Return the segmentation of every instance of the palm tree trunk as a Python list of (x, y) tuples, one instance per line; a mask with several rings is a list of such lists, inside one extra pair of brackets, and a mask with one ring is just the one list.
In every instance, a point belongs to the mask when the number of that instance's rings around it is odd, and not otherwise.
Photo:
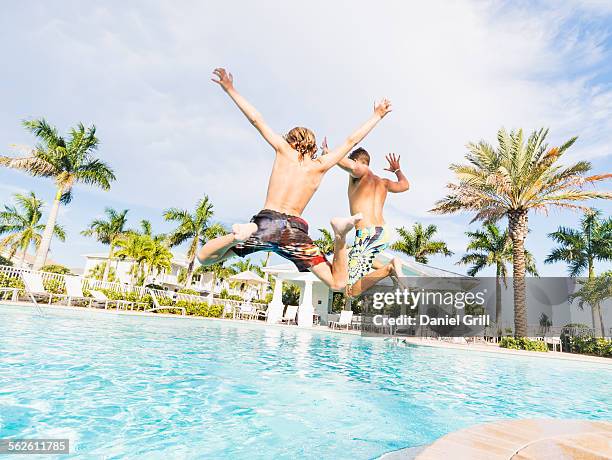
[(27, 248), (25, 248), (22, 250), (22, 254), (20, 258), (19, 265), (20, 268), (25, 268), (24, 266), (27, 253)]
[(602, 312), (602, 309), (600, 305), (598, 303), (597, 308), (598, 316), (599, 320), (599, 324), (601, 333), (601, 337), (604, 338), (606, 337), (605, 328)]
[(104, 271), (103, 276), (103, 282), (107, 282), (110, 271), (110, 268), (114, 250), (114, 245), (111, 243), (107, 262), (106, 262)]
[(151, 272), (152, 268), (150, 265), (145, 265), (144, 271), (143, 284), (142, 283), (143, 287), (146, 283), (146, 281), (149, 276)]
[(51, 241), (54, 231), (61, 198), (64, 189), (60, 186), (57, 190), (49, 215), (43, 234), (40, 245), (37, 251), (34, 263), (32, 269), (35, 270), (40, 270), (45, 265)]
[(189, 264), (188, 265), (186, 280), (186, 288), (191, 286), (194, 268), (195, 262), (195, 257), (197, 250), (198, 242), (199, 238), (199, 234), (196, 234), (190, 246), (188, 253)]
[(186, 283), (186, 287), (190, 288), (192, 281), (193, 276), (195, 261), (195, 257), (193, 257), (189, 262), (187, 270)]
[[(597, 305), (591, 306), (592, 321), (593, 327), (596, 335), (598, 329), (601, 329), (602, 337), (605, 337), (604, 327), (601, 315), (601, 308)], [(591, 280), (595, 277), (594, 267), (594, 263), (593, 258), (588, 258), (588, 279)]]
[(501, 330), (502, 307), (501, 300), (501, 280), (500, 276), (501, 276), (500, 272), (501, 272), (499, 264), (497, 265), (496, 280), (496, 314), (495, 318), (497, 329)]
[(509, 231), (512, 242), (513, 250), (513, 280), (515, 337), (523, 337), (527, 336), (527, 313), (525, 283), (525, 276), (526, 266), (524, 244), (528, 229), (528, 215), (526, 210), (516, 210), (508, 212)]

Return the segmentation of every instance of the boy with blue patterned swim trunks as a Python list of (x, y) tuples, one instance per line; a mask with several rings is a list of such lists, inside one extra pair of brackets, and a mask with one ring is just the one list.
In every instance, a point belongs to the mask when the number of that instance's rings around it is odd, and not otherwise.
[(409, 182), (400, 169), (400, 157), (390, 153), (386, 158), (389, 163), (389, 167), (384, 169), (397, 175), (395, 181), (380, 177), (374, 174), (369, 167), (370, 161), (370, 156), (364, 148), (357, 148), (346, 158), (340, 161), (338, 166), (350, 173), (348, 192), (351, 214), (360, 213), (363, 217), (355, 226), (356, 234), (354, 243), (349, 251), (348, 260), (348, 281), (346, 289), (346, 294), (351, 297), (356, 297), (370, 288), (383, 278), (390, 276), (401, 276), (401, 261), (395, 257), (388, 265), (382, 266), (375, 261), (377, 255), (386, 249), (389, 244), (389, 232), (385, 224), (383, 213), (383, 208), (388, 192), (399, 193), (409, 190)]

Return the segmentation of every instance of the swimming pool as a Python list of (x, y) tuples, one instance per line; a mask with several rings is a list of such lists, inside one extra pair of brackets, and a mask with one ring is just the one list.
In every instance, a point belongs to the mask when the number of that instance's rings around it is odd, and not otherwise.
[(482, 421), (519, 417), (539, 417), (612, 419), (612, 366), (518, 357), (426, 347), (402, 347), (376, 339), (223, 321), (125, 316), (87, 310), (46, 310), (46, 317), (38, 317), (32, 309), (0, 306), (0, 438), (70, 438), (73, 452), (92, 456), (166, 458), (371, 458), (391, 450), (428, 443), (446, 433)]

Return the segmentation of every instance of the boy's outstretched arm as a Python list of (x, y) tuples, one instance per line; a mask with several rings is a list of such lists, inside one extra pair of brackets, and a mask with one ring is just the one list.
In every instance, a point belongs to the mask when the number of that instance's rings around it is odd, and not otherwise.
[(224, 68), (217, 68), (212, 72), (218, 79), (212, 78), (212, 81), (218, 84), (230, 97), (251, 123), (260, 133), (269, 144), (278, 152), (283, 151), (290, 147), (283, 137), (274, 132), (265, 122), (261, 115), (244, 97), (237, 92), (233, 85), (233, 78), (232, 74), (227, 72)]
[(396, 193), (400, 193), (409, 190), (409, 182), (403, 173), (400, 168), (400, 155), (396, 155), (394, 153), (386, 155), (386, 158), (389, 163), (389, 167), (384, 169), (397, 175), (397, 181), (392, 181), (388, 179), (384, 179), (386, 185), (389, 192)]
[[(368, 172), (369, 168), (365, 165), (357, 162), (345, 156), (336, 164), (341, 168), (350, 174), (353, 178), (359, 178), (363, 176)], [(323, 155), (329, 154), (329, 151), (327, 143), (327, 138), (325, 137), (321, 147)]]
[(391, 111), (391, 102), (384, 98), (379, 104), (375, 105), (373, 114), (368, 121), (359, 128), (346, 139), (343, 144), (330, 151), (327, 155), (321, 157), (321, 164), (324, 170), (328, 170), (332, 167), (340, 162), (377, 124), (385, 115)]

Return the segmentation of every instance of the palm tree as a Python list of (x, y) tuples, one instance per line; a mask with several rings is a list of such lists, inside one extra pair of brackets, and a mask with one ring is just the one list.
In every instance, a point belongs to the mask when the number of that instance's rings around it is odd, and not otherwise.
[(596, 210), (587, 210), (581, 220), (580, 229), (560, 227), (548, 236), (560, 245), (553, 249), (544, 262), (546, 263), (563, 262), (568, 264), (570, 276), (575, 277), (587, 270), (588, 278), (593, 278), (595, 274), (594, 265), (595, 260), (612, 260), (612, 218), (601, 219), (601, 212)]
[(162, 239), (157, 239), (149, 237), (151, 240), (151, 244), (146, 252), (144, 259), (145, 268), (143, 273), (144, 275), (143, 284), (152, 271), (156, 274), (163, 270), (171, 270), (171, 263), (173, 256), (171, 252)]
[(568, 298), (572, 301), (579, 298), (579, 307), (583, 309), (585, 303), (590, 305), (593, 312), (597, 312), (601, 337), (605, 337), (605, 327), (601, 310), (601, 304), (608, 299), (612, 297), (612, 271), (608, 271), (599, 276), (589, 278), (583, 281), (578, 282), (583, 286)]
[(448, 248), (446, 243), (442, 241), (433, 241), (432, 238), (437, 232), (437, 227), (434, 225), (428, 225), (425, 229), (422, 224), (417, 222), (413, 225), (412, 229), (408, 229), (401, 227), (396, 229), (399, 234), (401, 239), (393, 243), (390, 248), (395, 251), (401, 252), (410, 256), (414, 257), (415, 261), (424, 264), (428, 263), (428, 256), (442, 254), (447, 257), (453, 254)]
[(72, 200), (72, 188), (74, 184), (79, 182), (100, 187), (105, 190), (109, 190), (111, 181), (115, 180), (115, 176), (111, 168), (93, 155), (99, 144), (95, 126), (87, 128), (81, 123), (70, 130), (68, 140), (59, 135), (56, 128), (48, 124), (45, 119), (23, 121), (24, 127), (35, 135), (40, 141), (33, 149), (29, 149), (28, 156), (16, 158), (0, 156), (0, 164), (10, 168), (22, 170), (34, 176), (54, 178), (56, 185), (56, 192), (33, 266), (33, 270), (39, 270), (45, 263), (54, 231), (60, 202), (67, 204)]
[(315, 240), (314, 239), (314, 244), (319, 247), (322, 253), (328, 256), (334, 253), (334, 239), (331, 233), (326, 229), (320, 228), (318, 232), (321, 232), (321, 237)]
[(143, 266), (149, 255), (154, 249), (154, 242), (151, 236), (139, 234), (134, 232), (130, 232), (125, 234), (117, 240), (116, 244), (117, 250), (114, 255), (122, 259), (129, 259), (133, 262), (130, 270), (130, 274), (132, 278), (131, 283), (135, 285), (143, 272)]
[(156, 274), (163, 270), (170, 270), (173, 256), (168, 247), (168, 237), (164, 234), (153, 235), (151, 223), (147, 220), (142, 220), (140, 223), (141, 231), (133, 230), (127, 230), (117, 239), (116, 244), (117, 250), (115, 255), (121, 259), (132, 259), (132, 265), (130, 272), (132, 279), (132, 284), (144, 284), (149, 276), (152, 272)]
[[(496, 272), (496, 323), (501, 317), (501, 281), (506, 287), (507, 269), (507, 264), (512, 262), (513, 255), (512, 250), (512, 244), (507, 230), (502, 231), (493, 223), (486, 223), (483, 230), (478, 230), (474, 232), (466, 232), (466, 235), (471, 239), (467, 247), (468, 252), (461, 258), (457, 264), (472, 265), (467, 272), (469, 276), (475, 276), (482, 270), (488, 266), (495, 266)], [(526, 270), (531, 274), (538, 276), (533, 256), (529, 251), (525, 250)]]
[(258, 267), (252, 262), (250, 258), (246, 258), (244, 259), (238, 260), (229, 267), (236, 273), (240, 273), (246, 271), (257, 271)]
[[(93, 267), (86, 275), (88, 277), (99, 280), (102, 280), (108, 264), (104, 262), (101, 262)], [(107, 281), (112, 282), (117, 282), (118, 280), (117, 276), (116, 271), (112, 266), (108, 273)]]
[(126, 231), (125, 227), (127, 218), (128, 209), (118, 212), (111, 208), (106, 208), (105, 213), (108, 220), (100, 219), (96, 219), (91, 222), (88, 229), (80, 233), (85, 236), (93, 236), (101, 243), (109, 246), (109, 250), (108, 259), (104, 267), (103, 281), (107, 281), (109, 274), (113, 257), (114, 250), (118, 240)]
[[(612, 259), (612, 218), (601, 219), (601, 212), (592, 209), (585, 212), (581, 221), (581, 229), (574, 229), (560, 226), (557, 231), (548, 235), (560, 245), (553, 249), (546, 259), (545, 263), (563, 262), (567, 263), (569, 272), (571, 277), (580, 276), (586, 269), (589, 280), (595, 277), (594, 261), (608, 260)], [(599, 314), (592, 308), (592, 319), (594, 327), (598, 328)]]
[(527, 323), (525, 293), (525, 279), (526, 265), (524, 244), (528, 231), (528, 214), (531, 209), (545, 213), (552, 207), (575, 209), (586, 209), (576, 202), (593, 198), (612, 198), (611, 192), (585, 191), (583, 186), (611, 178), (612, 174), (586, 176), (592, 165), (584, 160), (567, 167), (559, 165), (558, 161), (564, 152), (575, 143), (575, 137), (558, 147), (549, 148), (545, 141), (549, 130), (543, 129), (533, 132), (525, 143), (522, 130), (508, 132), (502, 128), (498, 133), (498, 147), (494, 148), (484, 141), (468, 144), (469, 152), (466, 157), (470, 165), (453, 164), (449, 168), (455, 173), (458, 183), (448, 184), (449, 194), (437, 202), (432, 212), (442, 214), (469, 211), (476, 213), (472, 221), (495, 222), (504, 216), (508, 216), (508, 227), (513, 249), (513, 280), (516, 336), (527, 335)]
[[(41, 232), (44, 230), (45, 226), (39, 222), (42, 216), (42, 211), (43, 202), (37, 198), (33, 191), (27, 195), (17, 194), (13, 195), (17, 206), (4, 206), (4, 210), (0, 212), (0, 235), (9, 234), (0, 241), (0, 249), (8, 248), (9, 252), (9, 259), (13, 257), (18, 250), (21, 250), (21, 255), (19, 263), (19, 267), (24, 267), (25, 259), (29, 248), (33, 244), (35, 248), (39, 248), (42, 238)], [(55, 225), (53, 234), (61, 241), (65, 241), (65, 232), (61, 226)]]
[(191, 285), (195, 262), (196, 253), (199, 245), (226, 233), (225, 229), (219, 224), (209, 224), (214, 213), (212, 204), (209, 199), (206, 195), (196, 203), (196, 208), (193, 214), (186, 210), (175, 208), (170, 208), (164, 212), (164, 218), (168, 221), (178, 222), (178, 226), (169, 237), (170, 246), (174, 247), (183, 243), (189, 240), (189, 245), (187, 253), (188, 267), (186, 281), (187, 286)]

